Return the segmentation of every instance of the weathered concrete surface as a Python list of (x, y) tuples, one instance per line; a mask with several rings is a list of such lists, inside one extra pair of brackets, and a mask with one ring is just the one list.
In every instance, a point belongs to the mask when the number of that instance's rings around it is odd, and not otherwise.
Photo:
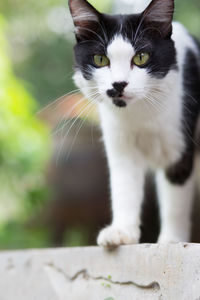
[(200, 299), (200, 244), (183, 244), (161, 245), (153, 244), (151, 245), (145, 245), (125, 246), (111, 252), (96, 247), (86, 248), (37, 250), (5, 252), (0, 252), (0, 300), (103, 300), (108, 298), (116, 300), (159, 299), (170, 300), (196, 300)]

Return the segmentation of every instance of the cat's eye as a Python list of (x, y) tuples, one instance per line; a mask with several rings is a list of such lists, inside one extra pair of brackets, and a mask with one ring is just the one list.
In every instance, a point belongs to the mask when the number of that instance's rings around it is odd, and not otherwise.
[(138, 66), (142, 66), (146, 64), (149, 60), (150, 56), (149, 53), (144, 53), (143, 52), (136, 54), (133, 58), (133, 63)]
[(104, 67), (109, 65), (110, 63), (110, 62), (107, 56), (103, 55), (94, 55), (94, 57), (93, 57), (95, 65), (99, 67)]

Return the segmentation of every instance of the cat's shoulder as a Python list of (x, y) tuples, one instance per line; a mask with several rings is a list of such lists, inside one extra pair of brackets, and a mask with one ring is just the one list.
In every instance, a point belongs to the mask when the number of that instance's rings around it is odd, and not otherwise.
[(197, 41), (195, 39), (181, 23), (177, 22), (173, 22), (173, 29), (172, 40), (175, 42), (175, 46), (178, 52), (182, 52), (189, 49), (193, 51), (194, 53), (199, 55), (199, 49), (197, 45)]

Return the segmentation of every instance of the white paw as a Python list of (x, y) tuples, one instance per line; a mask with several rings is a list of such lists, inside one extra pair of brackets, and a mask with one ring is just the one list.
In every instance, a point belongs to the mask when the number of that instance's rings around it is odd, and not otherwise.
[(166, 235), (162, 234), (164, 235), (161, 234), (158, 239), (158, 243), (164, 244), (171, 243), (187, 242), (189, 242), (188, 239), (189, 238), (185, 238), (173, 235), (168, 235), (164, 234)]
[(134, 244), (138, 243), (139, 239), (139, 233), (140, 235), (139, 229), (136, 230), (132, 227), (119, 228), (111, 225), (107, 227), (100, 232), (98, 237), (97, 240), (97, 244), (100, 246), (106, 247), (110, 248), (119, 246), (120, 245)]

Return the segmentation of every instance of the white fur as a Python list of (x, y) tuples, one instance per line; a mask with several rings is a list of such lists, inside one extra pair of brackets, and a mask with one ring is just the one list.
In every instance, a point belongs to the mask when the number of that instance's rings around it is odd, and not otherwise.
[(157, 175), (158, 197), (160, 204), (161, 225), (161, 230), (159, 238), (159, 242), (161, 243), (176, 242), (189, 241), (190, 239), (191, 219), (190, 221), (191, 215), (192, 204), (194, 193), (194, 176), (192, 175), (190, 179), (186, 182), (184, 186), (180, 186), (171, 184), (165, 177), (163, 171), (159, 171)]
[(96, 15), (86, 11), (82, 8), (80, 8), (80, 9), (76, 11), (76, 13), (77, 15), (73, 17), (73, 19), (75, 23), (79, 21), (79, 22), (82, 21), (93, 21), (98, 22), (98, 19)]
[[(184, 143), (181, 128), (182, 94), (182, 73), (186, 50), (190, 48), (196, 51), (196, 47), (192, 39), (182, 25), (174, 22), (173, 29), (173, 38), (176, 47), (179, 71), (171, 70), (163, 80), (153, 78), (143, 69), (136, 67), (131, 68), (131, 60), (136, 52), (129, 42), (124, 40), (121, 36), (116, 36), (107, 49), (107, 54), (110, 60), (110, 67), (96, 69), (92, 81), (85, 80), (79, 71), (74, 77), (76, 83), (82, 90), (87, 97), (90, 92), (90, 87), (95, 86), (101, 97), (99, 104), (99, 110), (103, 135), (110, 171), (110, 181), (112, 201), (113, 220), (111, 225), (103, 230), (98, 237), (98, 244), (105, 246), (134, 243), (139, 242), (140, 211), (143, 198), (144, 174), (149, 167), (159, 170), (165, 168), (179, 159), (184, 149)], [(161, 207), (161, 214), (163, 218), (160, 242), (175, 241), (189, 241), (190, 224), (189, 220), (193, 193), (193, 176), (181, 187), (174, 186), (167, 182), (163, 174), (158, 176), (157, 181)], [(110, 98), (106, 95), (106, 91), (112, 88), (112, 82), (123, 81), (129, 82), (124, 92), (128, 108), (119, 109), (113, 105)], [(148, 99), (150, 96), (154, 102), (153, 107)]]

